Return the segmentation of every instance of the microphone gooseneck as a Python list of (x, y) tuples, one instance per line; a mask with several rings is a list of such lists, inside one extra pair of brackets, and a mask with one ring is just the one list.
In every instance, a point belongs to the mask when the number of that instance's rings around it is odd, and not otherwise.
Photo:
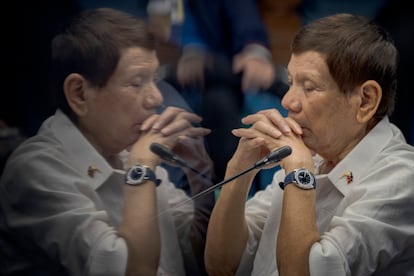
[[(173, 209), (183, 205), (204, 195), (215, 190), (252, 170), (261, 168), (263, 166), (278, 162), (285, 158), (291, 154), (292, 150), (290, 146), (284, 146), (275, 150), (270, 153), (265, 157), (257, 162), (252, 166), (241, 172), (229, 178), (225, 179), (218, 183), (213, 185), (206, 189), (194, 195), (190, 198), (182, 201), (173, 206)], [(159, 150), (158, 148), (165, 148), (162, 145), (159, 147), (159, 144), (153, 143), (151, 146), (151, 151), (153, 147), (157, 148), (157, 149), (153, 152), (157, 154), (155, 151)], [(174, 155), (176, 154), (170, 152)]]
[(291, 154), (292, 150), (290, 146), (284, 146), (282, 147), (277, 149), (268, 154), (267, 156), (257, 162), (252, 166), (239, 173), (216, 184), (195, 195), (190, 198), (193, 199), (193, 200), (205, 194), (215, 190), (222, 186), (243, 175), (249, 172), (254, 169), (257, 169), (269, 164), (278, 162), (285, 158)]

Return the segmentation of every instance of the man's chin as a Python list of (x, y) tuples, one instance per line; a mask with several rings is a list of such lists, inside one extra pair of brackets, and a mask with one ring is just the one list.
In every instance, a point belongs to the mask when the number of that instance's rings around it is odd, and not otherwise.
[(302, 139), (302, 140), (306, 147), (311, 151), (312, 155), (315, 155), (316, 153), (317, 152), (313, 149), (310, 136), (309, 137), (310, 132), (307, 131), (306, 133), (305, 130), (302, 136), (301, 135)]
[(130, 136), (132, 137), (129, 140), (129, 142), (126, 148), (129, 152), (131, 148), (136, 142), (137, 141), (138, 141), (141, 135), (139, 134), (141, 133), (136, 133)]

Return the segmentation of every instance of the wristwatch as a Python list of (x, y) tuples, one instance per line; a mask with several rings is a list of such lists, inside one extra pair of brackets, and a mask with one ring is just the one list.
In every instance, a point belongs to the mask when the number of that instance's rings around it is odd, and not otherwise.
[(307, 190), (316, 188), (316, 183), (315, 179), (313, 175), (308, 169), (304, 168), (299, 168), (301, 169), (296, 169), (285, 176), (284, 182), (280, 182), (279, 185), (283, 191), (287, 185), (291, 183), (295, 184), (299, 188)]
[(128, 169), (125, 175), (125, 182), (126, 184), (136, 186), (141, 184), (148, 180), (153, 182), (158, 186), (160, 182), (161, 181), (157, 179), (155, 174), (153, 170), (149, 167), (138, 164), (135, 165)]

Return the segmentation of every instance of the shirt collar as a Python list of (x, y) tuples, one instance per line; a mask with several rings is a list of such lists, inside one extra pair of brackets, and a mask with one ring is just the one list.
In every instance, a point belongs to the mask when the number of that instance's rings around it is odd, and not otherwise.
[(358, 143), (344, 159), (340, 161), (328, 175), (329, 180), (334, 184), (341, 193), (345, 196), (350, 188), (358, 183), (364, 173), (366, 168), (384, 147), (388, 141), (392, 139), (393, 133), (388, 117), (385, 117)]
[(115, 171), (109, 164), (96, 150), (67, 116), (62, 111), (57, 110), (52, 120), (51, 129), (55, 136), (62, 144), (63, 148), (65, 148), (69, 159), (71, 159), (72, 163), (84, 177), (89, 179), (94, 189), (98, 189), (110, 176)]

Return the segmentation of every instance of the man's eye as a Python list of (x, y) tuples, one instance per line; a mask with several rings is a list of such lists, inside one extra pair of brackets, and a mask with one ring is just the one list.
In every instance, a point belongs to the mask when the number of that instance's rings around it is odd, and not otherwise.
[(310, 92), (314, 90), (314, 88), (312, 87), (304, 87), (304, 91), (306, 92)]
[(131, 85), (134, 87), (141, 87), (142, 85), (142, 83), (132, 83)]

